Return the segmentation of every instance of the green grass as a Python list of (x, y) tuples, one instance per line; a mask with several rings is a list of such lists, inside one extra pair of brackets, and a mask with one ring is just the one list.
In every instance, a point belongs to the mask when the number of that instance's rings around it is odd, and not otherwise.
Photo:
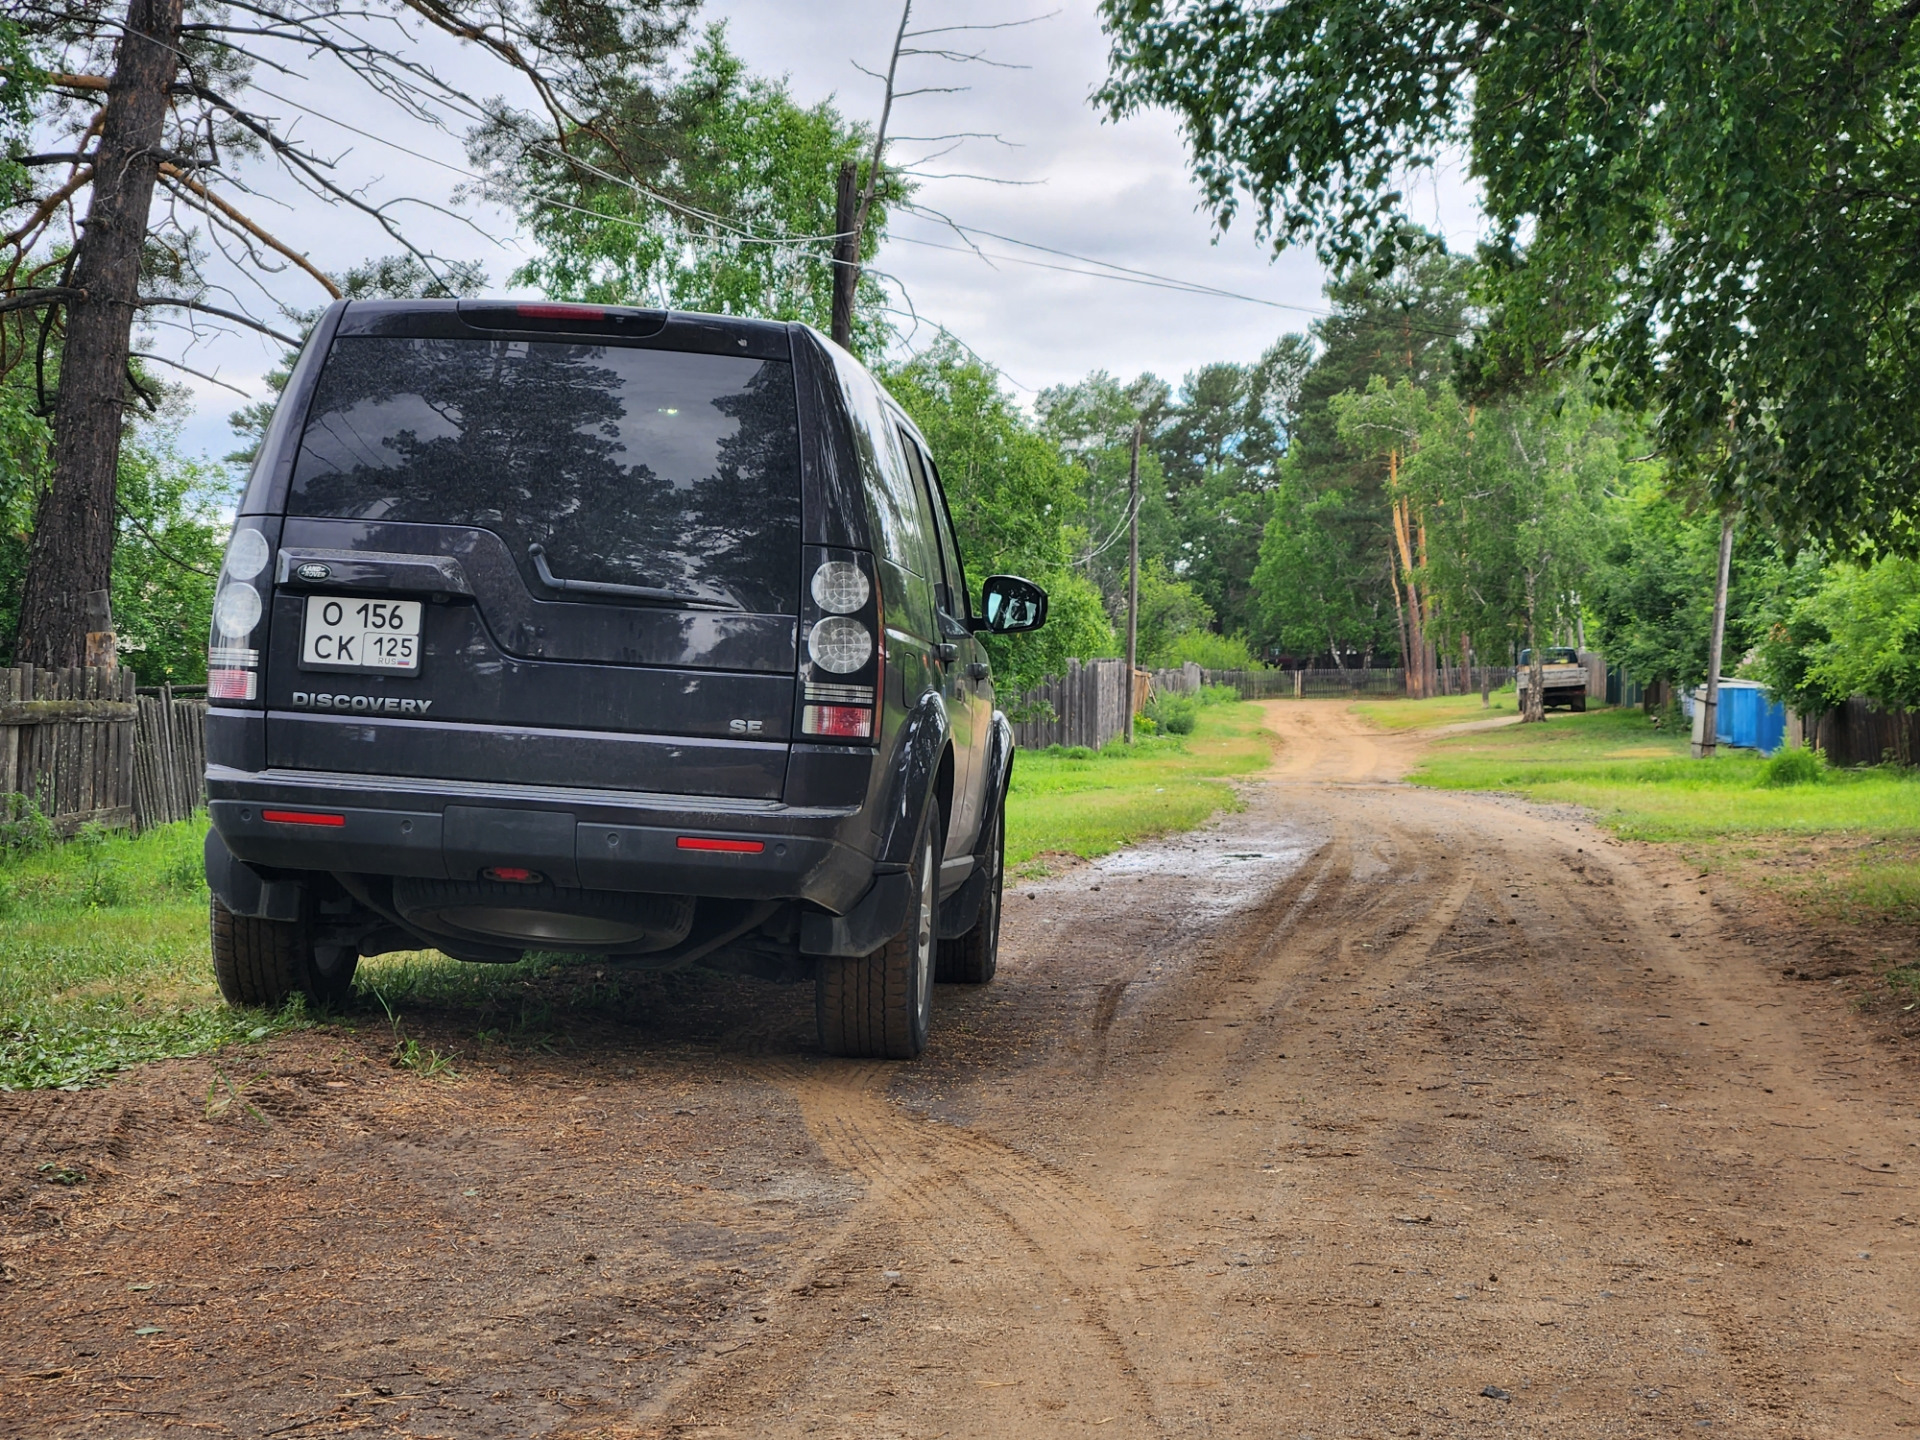
[(262, 1038), (301, 1021), (296, 1010), (280, 1015), (229, 1010), (221, 1001), (211, 975), (207, 937), (207, 901), (199, 856), (205, 822), (192, 820), (134, 837), (94, 833), (67, 845), (0, 860), (0, 1090), (81, 1084), (132, 1063), (204, 1052), (228, 1043)]
[(1202, 706), (1192, 735), (1142, 737), (1131, 750), (1117, 740), (1099, 752), (1083, 749), (1019, 753), (1015, 763), (1008, 810), (1007, 863), (1016, 876), (1045, 872), (1049, 856), (1097, 857), (1150, 837), (1197, 826), (1221, 810), (1237, 808), (1235, 793), (1223, 778), (1262, 771), (1272, 762), (1272, 736), (1262, 728), (1262, 708), (1251, 703), (1229, 702)]
[(1524, 726), (1438, 739), (1410, 780), (1440, 788), (1512, 791), (1540, 801), (1576, 803), (1590, 808), (1605, 825), (1627, 838), (1668, 841), (1752, 835), (1852, 832), (1879, 836), (1920, 835), (1920, 775), (1895, 769), (1827, 770), (1817, 784), (1761, 787), (1762, 758), (1751, 752), (1723, 748), (1712, 760), (1691, 760), (1686, 735), (1671, 728), (1653, 729), (1639, 711), (1621, 709), (1552, 717), (1544, 726)]
[[(1680, 844), (1691, 858), (1709, 868), (1752, 871), (1758, 882), (1809, 909), (1851, 922), (1869, 919), (1920, 920), (1920, 827), (1920, 772), (1889, 767), (1823, 771), (1815, 783), (1767, 785), (1768, 767), (1754, 752), (1722, 748), (1712, 760), (1692, 760), (1686, 735), (1666, 726), (1656, 731), (1639, 711), (1622, 709), (1552, 717), (1544, 726), (1520, 726), (1435, 740), (1422, 765), (1409, 777), (1414, 783), (1444, 788), (1514, 792), (1536, 801), (1585, 806), (1609, 830), (1625, 838)], [(1817, 845), (1821, 858), (1810, 874), (1803, 858)], [(1801, 867), (1773, 865), (1801, 855)]]
[(1513, 687), (1492, 691), (1489, 706), (1483, 707), (1479, 695), (1355, 702), (1351, 707), (1353, 712), (1379, 728), (1393, 730), (1424, 729), (1516, 714), (1516, 703)]

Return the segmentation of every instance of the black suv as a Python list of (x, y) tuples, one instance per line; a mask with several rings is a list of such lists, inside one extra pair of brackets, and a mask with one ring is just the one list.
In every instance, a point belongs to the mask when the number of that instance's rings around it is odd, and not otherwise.
[(230, 1002), (342, 999), (360, 956), (428, 947), (474, 962), (511, 962), (530, 950), (581, 952), (663, 969), (696, 964), (815, 983), (821, 1043), (832, 1053), (911, 1058), (925, 1045), (934, 979), (984, 983), (995, 971), (1011, 728), (997, 709), (980, 633), (1031, 630), (1045, 621), (1046, 593), (1018, 576), (989, 577), (975, 615), (933, 459), (917, 430), (858, 361), (806, 326), (681, 313), (554, 304), (349, 301), (330, 307), (304, 346), (250, 475), (216, 597), (209, 669), (207, 866), (215, 973)]

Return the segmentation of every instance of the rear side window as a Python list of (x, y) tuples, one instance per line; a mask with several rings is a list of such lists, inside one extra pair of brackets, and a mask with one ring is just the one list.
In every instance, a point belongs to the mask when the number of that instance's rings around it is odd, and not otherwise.
[(610, 346), (504, 340), (347, 337), (336, 340), (320, 378), (291, 484), (287, 513), (305, 516), (479, 527), (500, 535), (538, 595), (528, 547), (542, 545), (553, 573), (562, 578), (664, 588), (756, 613), (797, 613), (800, 525), (799, 448), (791, 366), (789, 362)]

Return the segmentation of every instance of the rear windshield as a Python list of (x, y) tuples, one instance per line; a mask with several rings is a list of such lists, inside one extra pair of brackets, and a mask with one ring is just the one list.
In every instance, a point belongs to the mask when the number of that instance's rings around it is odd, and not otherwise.
[[(1575, 664), (1579, 663), (1577, 650), (1570, 648), (1550, 648), (1543, 651), (1542, 664)], [(1531, 651), (1523, 649), (1520, 654), (1520, 664), (1526, 665), (1531, 663)]]
[(542, 545), (552, 574), (563, 579), (660, 588), (757, 613), (796, 613), (799, 563), (799, 452), (791, 367), (788, 362), (598, 345), (497, 340), (354, 337), (336, 340), (320, 377), (291, 484), (287, 513), (306, 516), (480, 527), (501, 535), (535, 594), (543, 594), (528, 548)]

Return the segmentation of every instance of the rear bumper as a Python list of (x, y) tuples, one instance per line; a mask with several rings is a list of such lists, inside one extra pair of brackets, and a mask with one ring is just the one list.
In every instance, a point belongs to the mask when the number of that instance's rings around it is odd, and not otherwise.
[[(206, 771), (211, 821), (235, 859), (272, 869), (471, 880), (490, 865), (535, 869), (561, 887), (756, 900), (805, 900), (836, 913), (847, 913), (870, 887), (876, 874), (871, 829), (859, 806), (796, 806), (778, 802), (403, 779), (305, 771), (244, 771), (214, 764)], [(328, 824), (268, 819), (270, 811), (326, 817)]]

